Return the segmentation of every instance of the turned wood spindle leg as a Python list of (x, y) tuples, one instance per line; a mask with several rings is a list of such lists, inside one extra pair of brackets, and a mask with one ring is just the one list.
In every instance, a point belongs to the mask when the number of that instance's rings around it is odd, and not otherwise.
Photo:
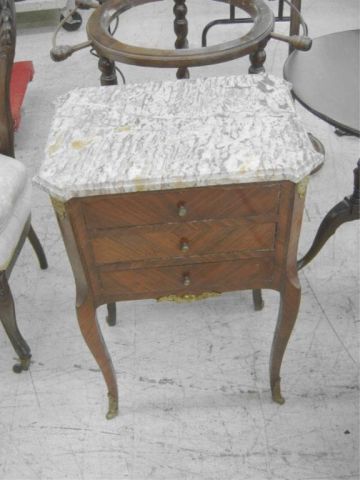
[(274, 335), (270, 359), (270, 381), (272, 396), (273, 400), (282, 405), (285, 401), (281, 393), (280, 376), (280, 371), (282, 362), (286, 347), (295, 324), (300, 304), (301, 292), (301, 287), (296, 277), (291, 279), (287, 278), (280, 294), (280, 305), (278, 319)]
[(265, 48), (267, 42), (261, 42), (259, 45), (257, 50), (249, 55), (251, 66), (250, 64), (249, 71), (248, 69), (249, 74), (257, 74), (265, 72), (265, 69), (263, 65), (266, 59), (266, 55)]
[[(175, 16), (174, 25), (174, 30), (177, 37), (175, 44), (175, 49), (181, 49), (188, 48), (188, 42), (187, 38), (188, 30), (188, 23), (186, 18), (187, 10), (185, 0), (174, 0), (175, 4), (173, 10)], [(187, 67), (180, 67), (177, 71), (176, 75), (177, 79), (185, 79), (189, 78), (189, 71)]]
[(101, 72), (100, 81), (102, 86), (117, 85), (118, 83), (116, 74), (115, 63), (111, 61), (104, 57), (100, 57), (98, 63), (98, 67)]
[(15, 364), (12, 370), (16, 373), (20, 373), (23, 370), (28, 370), (30, 363), (31, 355), (30, 348), (22, 336), (17, 326), (14, 302), (8, 282), (6, 272), (2, 271), (0, 274), (0, 319), (9, 338), (12, 345), (20, 359), (20, 364)]
[(91, 298), (88, 294), (82, 303), (76, 307), (78, 321), (83, 337), (101, 370), (108, 389), (109, 407), (106, 417), (108, 419), (114, 418), (118, 413), (118, 392), (116, 378), (112, 362), (99, 327), (96, 315), (96, 310)]

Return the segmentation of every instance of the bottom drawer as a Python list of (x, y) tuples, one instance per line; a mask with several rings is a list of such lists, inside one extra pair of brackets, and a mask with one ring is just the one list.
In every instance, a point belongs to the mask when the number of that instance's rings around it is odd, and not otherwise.
[(199, 293), (207, 291), (213, 291), (220, 292), (245, 289), (264, 288), (270, 284), (274, 267), (274, 260), (270, 258), (257, 258), (244, 260), (184, 265), (178, 266), (125, 270), (99, 271), (99, 277), (104, 294), (115, 295), (119, 300), (135, 298), (156, 298), (163, 295), (174, 294)]

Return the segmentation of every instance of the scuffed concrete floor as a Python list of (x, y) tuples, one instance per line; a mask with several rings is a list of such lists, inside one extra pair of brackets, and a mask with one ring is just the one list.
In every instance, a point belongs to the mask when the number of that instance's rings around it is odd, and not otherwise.
[[(26, 244), (11, 278), (19, 325), (32, 350), (32, 369), (17, 376), (11, 370), (16, 357), (4, 332), (0, 331), (0, 478), (6, 480), (93, 480), (161, 480), (355, 480), (359, 478), (359, 399), (358, 382), (359, 270), (359, 222), (343, 225), (314, 261), (300, 273), (303, 292), (299, 317), (284, 359), (282, 374), (285, 405), (272, 404), (268, 383), (269, 352), (278, 309), (278, 294), (264, 291), (265, 307), (262, 312), (253, 312), (250, 292), (237, 292), (189, 305), (140, 301), (118, 303), (118, 326), (111, 328), (105, 322), (105, 310), (99, 309), (101, 325), (117, 374), (120, 392), (120, 415), (112, 421), (105, 421), (106, 393), (102, 377), (79, 332), (74, 312), (74, 284), (65, 252), (47, 195), (34, 188), (33, 201), (33, 224), (44, 245), (50, 265), (48, 271), (39, 271), (31, 247)], [(54, 24), (35, 15), (20, 18), (16, 60), (32, 59), (37, 73), (26, 95), (21, 126), (16, 136), (16, 156), (27, 165), (31, 175), (39, 168), (56, 97), (74, 87), (99, 84), (96, 60), (84, 50), (62, 64), (51, 63), (49, 52)], [(322, 141), (326, 149), (326, 162), (322, 170), (312, 177), (308, 191), (299, 254), (305, 253), (325, 212), (352, 191), (352, 171), (359, 156), (359, 139), (335, 136), (333, 128), (299, 107), (308, 129)], [(357, 0), (304, 0), (303, 11), (313, 36), (359, 27), (359, 6)], [(159, 40), (159, 24), (163, 25), (161, 39), (171, 39), (172, 2), (168, 0), (156, 6), (149, 5), (141, 19), (134, 9), (121, 24), (122, 37), (137, 42)], [(190, 44), (198, 44), (201, 27), (220, 14), (227, 17), (228, 6), (215, 3), (204, 9), (201, 0), (189, 4)], [(119, 65), (129, 82), (174, 77), (174, 72)], [(193, 70), (192, 76), (246, 73), (248, 63), (247, 58), (222, 65)], [(268, 49), (267, 71), (280, 76), (287, 49), (285, 45), (272, 41)], [(208, 36), (212, 43), (233, 36), (238, 31), (232, 27), (219, 27)], [(76, 33), (61, 32), (62, 42), (71, 44), (85, 39), (84, 27)], [(287, 25), (279, 25), (276, 30), (286, 32)]]

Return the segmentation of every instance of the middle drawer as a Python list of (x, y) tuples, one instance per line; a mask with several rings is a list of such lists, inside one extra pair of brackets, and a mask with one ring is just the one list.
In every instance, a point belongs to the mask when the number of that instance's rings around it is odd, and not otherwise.
[(143, 261), (149, 259), (173, 257), (185, 257), (197, 255), (204, 255), (235, 252), (243, 250), (273, 250), (275, 237), (276, 226), (275, 222), (260, 223), (255, 220), (251, 221), (244, 219), (239, 220), (229, 219), (181, 223), (174, 223), (149, 226), (122, 228), (98, 231), (92, 234), (91, 243), (95, 261), (97, 265), (130, 261)]

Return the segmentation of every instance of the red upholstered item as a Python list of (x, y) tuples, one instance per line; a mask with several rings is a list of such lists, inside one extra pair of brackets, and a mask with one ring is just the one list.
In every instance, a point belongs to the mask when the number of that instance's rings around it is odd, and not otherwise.
[(21, 107), (23, 102), (27, 87), (28, 83), (33, 79), (34, 71), (34, 67), (32, 61), (23, 61), (19, 62), (16, 62), (13, 64), (10, 87), (10, 102), (11, 110), (14, 121), (14, 131), (19, 127), (21, 116)]

